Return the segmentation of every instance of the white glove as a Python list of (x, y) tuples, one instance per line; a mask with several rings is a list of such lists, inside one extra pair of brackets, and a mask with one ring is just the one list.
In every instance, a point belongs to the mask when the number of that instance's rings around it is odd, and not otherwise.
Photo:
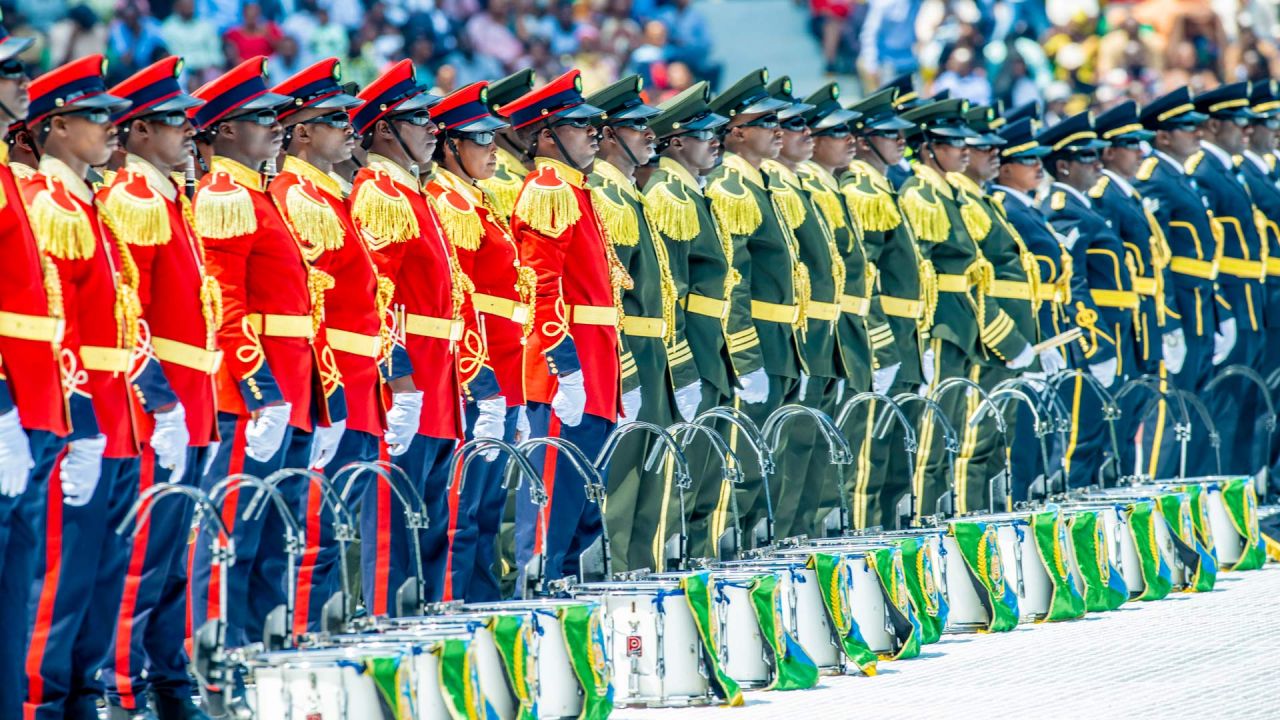
[(582, 371), (575, 371), (570, 373), (558, 376), (558, 386), (551, 402), (552, 409), (564, 425), (570, 427), (575, 427), (581, 423), (587, 400), (584, 384), (584, 379)]
[(516, 440), (522, 442), (531, 438), (532, 434), (531, 425), (529, 421), (528, 414), (526, 406), (521, 405), (517, 411)]
[(206, 458), (203, 466), (201, 469), (201, 478), (208, 475), (214, 464), (221, 444), (220, 441), (215, 440), (210, 442), (205, 453)]
[(1105, 387), (1109, 388), (1116, 380), (1116, 374), (1118, 363), (1117, 358), (1112, 358), (1108, 360), (1096, 363), (1092, 363), (1088, 365), (1089, 372)]
[(321, 470), (332, 460), (335, 455), (346, 427), (346, 422), (344, 418), (328, 426), (315, 426), (313, 434), (309, 464), (310, 469)]
[(73, 441), (69, 446), (60, 466), (61, 486), (64, 504), (75, 507), (83, 506), (90, 501), (97, 487), (101, 474), (102, 458), (107, 442), (106, 435), (99, 435), (94, 437)]
[(271, 459), (280, 448), (291, 417), (291, 406), (288, 402), (280, 404), (264, 407), (257, 418), (249, 420), (246, 429), (246, 455), (259, 462), (265, 462)]
[(1066, 362), (1064, 357), (1055, 349), (1051, 349), (1040, 352), (1039, 355), (1043, 376), (1051, 376), (1066, 369)]
[(806, 394), (809, 377), (801, 371), (799, 381), (798, 396), (802, 401)]
[(925, 349), (921, 356), (922, 370), (925, 385), (932, 385), (934, 379), (935, 367), (935, 354), (933, 348), (931, 347)]
[[(478, 401), (479, 415), (472, 429), (472, 438), (489, 438), (502, 441), (505, 431), (505, 421), (506, 401), (502, 395)], [(481, 457), (490, 461), (495, 460), (499, 453), (498, 447), (491, 447), (481, 452)]]
[(1163, 357), (1167, 371), (1172, 374), (1180, 373), (1184, 365), (1187, 351), (1185, 335), (1182, 328), (1177, 328), (1164, 334), (1162, 342)]
[(873, 371), (873, 391), (880, 394), (886, 394), (891, 387), (901, 367), (901, 363), (896, 363)]
[[(843, 377), (837, 380), (836, 391), (836, 402), (838, 406), (843, 402), (847, 383)], [(899, 365), (894, 367), (900, 367), (900, 363)]]
[(1236, 318), (1227, 318), (1220, 323), (1214, 337), (1214, 350), (1212, 359), (1213, 365), (1219, 365), (1225, 361), (1236, 343), (1237, 335)]
[(388, 453), (392, 456), (399, 456), (407, 451), (419, 427), (423, 401), (423, 391), (396, 392), (392, 396), (392, 406), (387, 412), (387, 429), (384, 434), (384, 439), (388, 447)]
[(154, 414), (155, 425), (150, 444), (156, 455), (156, 461), (159, 466), (171, 471), (170, 482), (175, 483), (180, 481), (185, 470), (186, 456), (190, 438), (185, 419), (185, 410), (181, 403), (176, 403), (170, 411)]
[(624, 425), (636, 420), (643, 404), (643, 401), (640, 387), (623, 393), (621, 400), (622, 408), (622, 414), (619, 420), (618, 425)]
[(700, 379), (684, 387), (675, 389), (675, 397), (677, 409), (684, 421), (691, 423), (696, 416), (701, 400), (702, 387)]
[(31, 469), (34, 465), (28, 438), (21, 425), (17, 409), (12, 409), (7, 413), (0, 416), (0, 495), (15, 497), (22, 495), (26, 489)]
[(760, 368), (739, 378), (740, 386), (737, 391), (737, 396), (742, 402), (750, 404), (758, 404), (767, 401), (769, 389), (769, 382), (768, 377), (764, 369)]
[(1021, 350), (1017, 356), (1006, 362), (1006, 367), (1012, 370), (1017, 370), (1025, 368), (1031, 365), (1036, 356), (1030, 344), (1028, 344)]

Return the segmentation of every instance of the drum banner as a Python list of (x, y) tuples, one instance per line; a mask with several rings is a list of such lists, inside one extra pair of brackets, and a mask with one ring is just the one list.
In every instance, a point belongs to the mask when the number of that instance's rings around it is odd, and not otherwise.
[[(911, 594), (908, 585), (911, 573), (904, 572), (905, 556), (900, 547), (877, 549), (867, 554), (866, 559), (871, 569), (876, 572), (895, 633), (899, 650), (894, 654), (881, 655), (881, 659), (890, 660), (910, 659), (920, 655), (922, 627), (912, 606)], [(927, 568), (927, 578), (924, 582), (925, 587), (930, 589), (934, 596), (938, 595), (932, 573), (932, 563), (922, 562), (922, 567)], [(936, 596), (932, 601), (937, 606)]]
[(499, 653), (502, 658), (508, 681), (519, 702), (519, 711), (516, 720), (534, 720), (538, 716), (535, 687), (536, 681), (536, 657), (529, 658), (529, 633), (534, 631), (524, 615), (496, 615), (486, 622)]
[(1077, 561), (1085, 588), (1085, 605), (1089, 612), (1113, 610), (1128, 600), (1128, 588), (1121, 574), (1112, 564), (1110, 548), (1098, 510), (1080, 510), (1072, 513), (1069, 524)]
[(1030, 519), (1031, 528), (1040, 559), (1051, 581), (1052, 591), (1048, 613), (1040, 621), (1055, 621), (1079, 618), (1085, 614), (1085, 601), (1076, 588), (1067, 557), (1069, 538), (1066, 523), (1057, 508), (1033, 513)]
[(613, 710), (613, 690), (608, 673), (602, 624), (603, 609), (596, 604), (584, 604), (559, 608), (558, 613), (562, 627), (564, 640), (570, 660), (583, 692), (583, 708), (578, 720), (604, 720)]
[(766, 689), (781, 690), (807, 689), (815, 686), (819, 678), (819, 668), (784, 627), (782, 616), (777, 577), (771, 574), (758, 576), (751, 581), (750, 597), (754, 611), (767, 647), (773, 656), (774, 675), (770, 684)]
[(987, 610), (989, 619), (985, 632), (1005, 632), (1013, 629), (1019, 621), (1019, 614), (1017, 596), (1004, 577), (1000, 551), (995, 527), (981, 521), (959, 521), (950, 523), (950, 531), (955, 538), (967, 567), (983, 590), (978, 594)]
[(1155, 512), (1152, 502), (1143, 500), (1128, 504), (1125, 510), (1129, 517), (1129, 528), (1138, 554), (1141, 573), (1146, 586), (1136, 600), (1147, 601), (1163, 599), (1172, 590), (1172, 571), (1160, 551), (1156, 530), (1156, 523), (1163, 522), (1161, 514)]
[(1204, 563), (1202, 558), (1202, 564), (1207, 565), (1200, 569), (1201, 574), (1209, 573), (1215, 583), (1219, 564), (1212, 531), (1209, 525), (1207, 505), (1209, 496), (1206, 486), (1199, 484), (1189, 484), (1178, 489), (1187, 493), (1190, 499), (1190, 507), (1193, 525), (1198, 539), (1207, 553), (1210, 563)]
[(1280, 542), (1264, 532), (1262, 536), (1265, 545), (1266, 555), (1271, 562), (1280, 562)]
[(438, 669), (438, 679), (441, 692), (453, 720), (478, 720), (486, 717), (483, 698), (481, 694), (469, 660), (469, 643), (460, 639), (451, 638), (439, 640), (432, 651), (439, 658)]
[(371, 678), (378, 692), (382, 709), (382, 717), (394, 720), (413, 720), (413, 687), (402, 656), (389, 657), (374, 656), (362, 658), (362, 672)]
[(945, 595), (936, 585), (932, 560), (924, 538), (913, 537), (898, 540), (897, 544), (901, 551), (905, 568), (905, 581), (911, 603), (915, 611), (914, 615), (920, 627), (919, 644), (930, 644), (938, 641), (946, 624), (949, 608)]
[(808, 558), (807, 567), (815, 571), (821, 596), (830, 621), (840, 641), (841, 649), (848, 660), (857, 666), (862, 673), (869, 676), (876, 675), (877, 655), (866, 643), (847, 603), (846, 589), (852, 585), (852, 579), (848, 567), (839, 554), (815, 553)]
[(680, 578), (681, 587), (694, 620), (703, 646), (702, 656), (713, 691), (727, 706), (740, 706), (745, 702), (740, 687), (724, 670), (721, 663), (719, 650), (718, 625), (712, 617), (712, 603), (710, 573), (700, 572)]
[(1162, 513), (1171, 528), (1176, 551), (1184, 566), (1187, 579), (1185, 592), (1206, 592), (1213, 589), (1216, 579), (1216, 563), (1212, 555), (1201, 542), (1197, 534), (1192, 514), (1191, 494), (1187, 492), (1161, 494), (1156, 499)]
[(1242, 571), (1259, 569), (1266, 561), (1266, 552), (1262, 539), (1258, 521), (1256, 492), (1251, 478), (1243, 477), (1227, 481), (1222, 488), (1222, 496), (1232, 523), (1238, 533), (1245, 540), (1244, 547), (1240, 560), (1229, 569), (1233, 571)]

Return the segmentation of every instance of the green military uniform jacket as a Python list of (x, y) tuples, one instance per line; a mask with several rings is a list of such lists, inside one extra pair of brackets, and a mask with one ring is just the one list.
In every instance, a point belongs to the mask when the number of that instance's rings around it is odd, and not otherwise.
[[(757, 340), (753, 343), (750, 334), (730, 328), (730, 347), (738, 374), (746, 374), (738, 358), (750, 360), (756, 355), (763, 359), (763, 367), (773, 375), (798, 378), (804, 367), (800, 349), (809, 294), (808, 271), (800, 260), (793, 233), (783, 220), (774, 195), (782, 189), (769, 188), (765, 175), (739, 156), (728, 152), (720, 166), (709, 176), (706, 194), (719, 227), (734, 243), (733, 266), (743, 279), (733, 290), (732, 303), (749, 309)], [(755, 344), (749, 351), (743, 344)]]

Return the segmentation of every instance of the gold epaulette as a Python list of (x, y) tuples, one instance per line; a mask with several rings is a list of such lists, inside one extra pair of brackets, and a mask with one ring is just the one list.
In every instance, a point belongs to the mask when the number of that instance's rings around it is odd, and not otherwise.
[(992, 227), (992, 219), (980, 205), (980, 201), (973, 197), (966, 195), (960, 207), (961, 216), (966, 229), (972, 239), (976, 242), (985, 239)]
[(808, 194), (812, 202), (832, 229), (844, 229), (847, 225), (844, 205), (840, 197), (830, 188), (826, 186), (817, 178), (806, 173), (801, 176), (802, 186)]
[(918, 240), (933, 242), (945, 242), (951, 230), (950, 222), (947, 216), (946, 209), (941, 200), (935, 194), (932, 200), (926, 198), (924, 194), (925, 186), (917, 184), (907, 188), (902, 194), (899, 201), (902, 212)]
[(304, 243), (303, 254), (310, 261), (314, 261), (322, 252), (337, 250), (343, 246), (345, 231), (341, 221), (329, 203), (325, 200), (307, 179), (301, 180), (288, 188), (285, 200), (285, 207), (289, 222), (299, 238)]
[(625, 201), (611, 197), (609, 193), (610, 184), (606, 182), (595, 186), (590, 189), (592, 205), (609, 241), (615, 244), (629, 247), (639, 245), (639, 224), (637, 214)]
[(1159, 163), (1158, 157), (1152, 156), (1142, 161), (1136, 174), (1137, 181), (1149, 181)]
[(536, 231), (548, 237), (558, 237), (581, 218), (581, 208), (570, 184), (558, 176), (552, 167), (546, 166), (532, 172), (526, 179), (513, 210), (513, 219), (517, 217)]
[(226, 239), (249, 234), (257, 230), (257, 220), (251, 196), (246, 188), (234, 182), (231, 174), (215, 170), (210, 182), (198, 190), (193, 202), (194, 228), (201, 238), (214, 239)]
[(11, 162), (9, 166), (15, 177), (21, 180), (27, 180), (33, 177), (37, 172), (35, 168), (27, 164), (16, 162)]
[(1052, 210), (1057, 211), (1062, 210), (1066, 205), (1066, 194), (1062, 191), (1055, 191), (1050, 198), (1050, 206)]
[(1188, 157), (1184, 163), (1185, 170), (1188, 175), (1194, 174), (1199, 165), (1202, 161), (1204, 157), (1204, 151), (1200, 150)]
[(478, 208), (467, 198), (455, 190), (446, 188), (439, 196), (431, 196), (445, 234), (448, 239), (454, 246), (465, 250), (474, 251), (479, 249), (484, 234), (484, 230)]
[(72, 197), (60, 181), (55, 178), (45, 178), (45, 187), (28, 206), (28, 216), (32, 230), (42, 251), (53, 257), (65, 260), (77, 260), (93, 258), (96, 248), (96, 241), (90, 219)]
[(888, 231), (901, 224), (901, 215), (891, 193), (876, 188), (872, 181), (870, 191), (862, 190), (859, 181), (852, 181), (844, 184), (841, 190), (852, 213), (866, 231)]
[(746, 186), (741, 176), (734, 171), (730, 170), (710, 184), (705, 195), (711, 202), (712, 211), (723, 230), (731, 235), (739, 236), (752, 234), (762, 223), (761, 211), (752, 193)]
[(117, 180), (108, 189), (103, 203), (104, 211), (112, 217), (115, 226), (126, 232), (123, 241), (136, 246), (160, 246), (168, 243), (172, 236), (166, 204), (164, 197), (150, 186), (145, 175), (123, 170), (117, 176)]
[(406, 242), (419, 235), (420, 231), (410, 200), (395, 184), (390, 175), (376, 170), (374, 177), (361, 183), (351, 203), (351, 216), (373, 248), (377, 249), (392, 243)]
[(804, 223), (806, 216), (804, 204), (795, 187), (785, 180), (782, 172), (790, 172), (787, 168), (776, 161), (766, 160), (761, 164), (761, 170), (770, 174), (774, 180), (768, 184), (768, 191), (775, 207), (782, 220), (793, 230), (798, 228)]
[(502, 216), (504, 220), (509, 220), (523, 184), (523, 178), (516, 176), (504, 176), (501, 172), (486, 180), (477, 180), (476, 184), (487, 194), (496, 212)]
[(1102, 198), (1111, 180), (1112, 179), (1108, 176), (1104, 174), (1099, 177), (1097, 182), (1092, 186), (1088, 192), (1088, 196), (1095, 199)]
[(697, 209), (694, 201), (682, 187), (679, 195), (671, 188), (678, 183), (657, 183), (646, 193), (644, 206), (647, 218), (657, 231), (666, 239), (684, 242), (691, 241), (697, 237), (700, 230)]

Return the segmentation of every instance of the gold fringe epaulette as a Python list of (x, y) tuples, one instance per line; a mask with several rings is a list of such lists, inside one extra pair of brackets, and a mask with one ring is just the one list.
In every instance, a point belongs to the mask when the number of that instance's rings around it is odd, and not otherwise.
[(345, 230), (340, 219), (331, 206), (307, 180), (303, 180), (289, 187), (285, 199), (285, 207), (289, 222), (300, 239), (308, 246), (303, 252), (312, 261), (324, 251), (334, 251), (343, 247)]
[[(761, 211), (753, 195), (745, 186), (742, 180), (730, 173), (728, 173), (712, 183), (707, 190), (706, 196), (711, 202), (711, 209), (723, 231), (733, 236), (750, 235), (762, 224)], [(731, 187), (731, 183), (736, 186), (736, 191)]]
[(971, 196), (966, 196), (960, 207), (960, 213), (966, 229), (973, 240), (977, 242), (986, 238), (992, 228), (992, 219), (980, 205), (979, 201)]
[(1159, 163), (1159, 157), (1152, 156), (1143, 160), (1136, 174), (1137, 181), (1148, 181), (1152, 176)]
[(609, 186), (605, 184), (591, 188), (591, 198), (593, 207), (609, 241), (617, 245), (632, 247), (639, 244), (639, 224), (637, 214), (633, 208), (623, 201), (615, 201), (609, 194)]
[(410, 200), (397, 188), (389, 175), (379, 171), (374, 177), (360, 184), (351, 203), (351, 213), (353, 219), (375, 248), (382, 247), (390, 243), (406, 242), (419, 235), (420, 231)]
[(257, 230), (257, 220), (252, 199), (247, 189), (235, 183), (229, 173), (215, 172), (211, 182), (199, 189), (193, 202), (194, 228), (201, 238), (214, 239), (226, 239), (249, 234)]
[(1200, 150), (1188, 157), (1184, 163), (1185, 170), (1186, 174), (1190, 175), (1194, 174), (1199, 165), (1202, 161), (1204, 157), (1204, 151)]
[(474, 251), (479, 249), (484, 235), (484, 230), (479, 213), (480, 209), (461, 194), (451, 189), (446, 190), (432, 200), (447, 238), (454, 246), (465, 250)]
[(828, 188), (815, 181), (806, 184), (806, 188), (809, 192), (810, 199), (832, 229), (842, 229), (848, 226), (845, 213), (845, 209), (840, 197)]
[(504, 176), (501, 172), (486, 180), (477, 180), (476, 183), (488, 196), (495, 212), (502, 216), (503, 221), (509, 221), (514, 210), (515, 204), (523, 184), (523, 178), (511, 176)]
[(513, 211), (513, 219), (517, 217), (536, 231), (549, 237), (558, 237), (581, 218), (581, 208), (571, 186), (556, 174), (552, 167), (542, 167), (528, 176)]
[(900, 199), (901, 210), (917, 239), (930, 242), (945, 242), (951, 229), (945, 206), (936, 196), (931, 200), (926, 198), (921, 186), (913, 186), (905, 190)]
[(1105, 193), (1107, 187), (1111, 181), (1110, 177), (1104, 174), (1099, 176), (1097, 182), (1092, 186), (1088, 192), (1088, 196), (1095, 199), (1102, 198)]
[(116, 226), (126, 231), (124, 239), (128, 244), (138, 246), (160, 246), (168, 243), (172, 236), (166, 204), (164, 197), (149, 186), (144, 174), (121, 171), (118, 180), (108, 190), (103, 204), (105, 212), (112, 217)]
[(901, 224), (902, 217), (891, 193), (876, 189), (873, 183), (871, 192), (864, 191), (857, 181), (845, 183), (841, 191), (853, 215), (866, 231), (881, 232), (891, 230)]
[(807, 214), (802, 200), (796, 189), (785, 183), (770, 184), (769, 192), (778, 213), (790, 229), (794, 230), (799, 228), (804, 222)]
[(96, 238), (89, 218), (57, 179), (48, 179), (44, 188), (27, 207), (30, 224), (42, 251), (56, 258), (66, 260), (80, 260), (93, 258), (96, 248)]
[(646, 215), (653, 226), (665, 239), (683, 242), (691, 241), (697, 237), (700, 231), (697, 209), (693, 200), (681, 189), (682, 198), (673, 191), (670, 183), (660, 183), (653, 186), (646, 195), (644, 204)]

